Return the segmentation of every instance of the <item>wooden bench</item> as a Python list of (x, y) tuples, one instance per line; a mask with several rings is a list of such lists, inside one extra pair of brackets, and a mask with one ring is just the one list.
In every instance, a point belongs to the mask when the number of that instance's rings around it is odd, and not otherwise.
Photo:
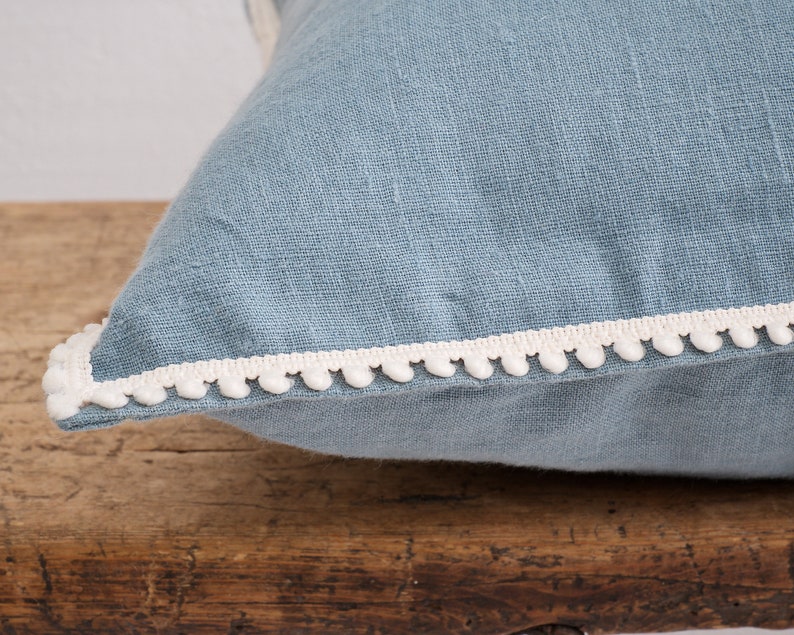
[(491, 465), (345, 460), (260, 441), (231, 427), (200, 417), (185, 417), (85, 433), (62, 433), (46, 417), (40, 383), (50, 348), (86, 323), (100, 320), (133, 266), (164, 204), (0, 205), (2, 260), (0, 267), (0, 505), (4, 551), (0, 565), (0, 626), (3, 633), (449, 633), (506, 634), (551, 624), (544, 633), (618, 633), (736, 626), (789, 627), (794, 625), (794, 481), (732, 481), (565, 474)]

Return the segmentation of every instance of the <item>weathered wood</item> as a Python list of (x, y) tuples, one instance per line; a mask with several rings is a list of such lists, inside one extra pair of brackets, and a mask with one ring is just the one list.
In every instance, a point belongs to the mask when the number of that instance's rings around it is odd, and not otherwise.
[(164, 633), (513, 633), (548, 624), (565, 625), (592, 633), (629, 632), (752, 625), (776, 628), (794, 626), (794, 481), (750, 482), (577, 475), (486, 465), (345, 460), (261, 442), (231, 427), (199, 417), (185, 417), (86, 433), (62, 433), (46, 419), (39, 385), (49, 348), (86, 323), (100, 319), (133, 266), (163, 204), (6, 205), (0, 207), (2, 321), (0, 325), (0, 506), (4, 555), (0, 559), (0, 623), (4, 633), (95, 632)]

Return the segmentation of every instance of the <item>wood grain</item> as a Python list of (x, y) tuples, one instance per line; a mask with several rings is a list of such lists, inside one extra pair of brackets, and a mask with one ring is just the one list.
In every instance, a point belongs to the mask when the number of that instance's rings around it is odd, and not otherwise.
[(61, 433), (45, 416), (39, 384), (50, 348), (86, 323), (100, 319), (131, 270), (164, 204), (0, 205), (0, 234), (3, 256), (0, 266), (0, 506), (4, 555), (0, 560), (0, 624), (3, 633), (513, 633), (544, 624), (568, 625), (593, 633), (639, 632), (750, 625), (777, 628), (794, 626), (794, 481), (730, 481), (564, 474), (491, 465), (344, 460), (259, 441), (229, 426), (199, 417), (184, 417), (84, 433)]

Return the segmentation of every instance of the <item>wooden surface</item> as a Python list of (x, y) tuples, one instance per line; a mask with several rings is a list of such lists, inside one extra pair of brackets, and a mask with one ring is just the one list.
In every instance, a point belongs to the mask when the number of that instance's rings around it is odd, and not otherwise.
[(0, 506), (4, 552), (0, 561), (0, 625), (3, 633), (510, 633), (541, 624), (563, 624), (598, 634), (751, 625), (775, 628), (794, 627), (794, 482), (718, 482), (703, 480), (574, 475), (483, 465), (345, 460), (261, 442), (229, 426), (198, 417), (180, 418), (86, 433), (62, 433), (46, 418), (39, 384), (50, 348), (86, 323), (100, 319), (133, 266), (163, 204), (0, 205), (0, 302)]

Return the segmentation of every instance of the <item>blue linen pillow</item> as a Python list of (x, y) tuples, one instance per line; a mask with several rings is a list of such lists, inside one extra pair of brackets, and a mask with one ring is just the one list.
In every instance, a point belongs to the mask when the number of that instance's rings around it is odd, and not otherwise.
[(787, 0), (730, 2), (463, 0), (415, 3), (387, 0), (285, 0), (279, 4), (283, 28), (270, 69), (210, 149), (153, 234), (142, 259), (102, 325), (91, 325), (53, 350), (44, 383), (49, 413), (65, 431), (192, 412), (203, 412), (268, 439), (344, 456), (484, 461), (560, 469), (750, 477), (794, 475), (794, 166), (794, 4)]

